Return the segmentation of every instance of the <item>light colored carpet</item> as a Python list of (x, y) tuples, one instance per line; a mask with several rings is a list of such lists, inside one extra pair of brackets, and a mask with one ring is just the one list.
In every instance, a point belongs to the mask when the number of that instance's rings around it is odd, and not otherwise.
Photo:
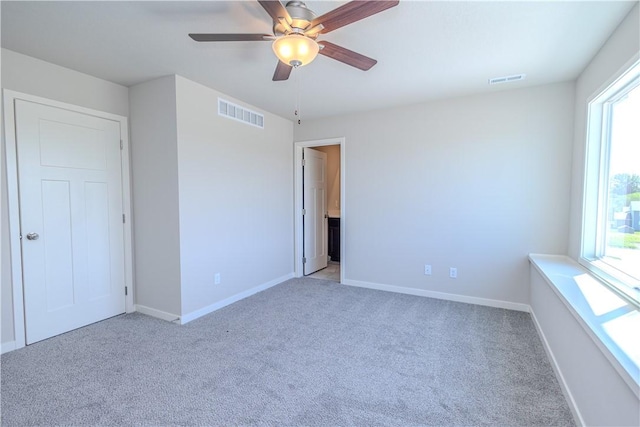
[(332, 282), (306, 278), (288, 281), (181, 327), (139, 314), (120, 316), (2, 355), (1, 394), (2, 425), (335, 425), (398, 425), (503, 425), (573, 425), (572, 418), (529, 315), (525, 313), (344, 286)]

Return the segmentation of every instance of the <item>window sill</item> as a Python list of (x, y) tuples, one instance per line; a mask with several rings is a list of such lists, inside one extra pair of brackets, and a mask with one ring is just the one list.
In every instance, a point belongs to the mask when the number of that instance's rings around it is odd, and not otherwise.
[[(582, 267), (589, 271), (593, 277), (606, 285), (608, 284), (610, 289), (628, 302), (637, 309), (640, 309), (640, 291), (636, 290), (640, 284), (637, 280), (626, 275), (600, 259), (594, 259), (580, 258), (579, 263)], [(631, 286), (627, 285), (631, 282)]]
[(587, 270), (569, 257), (553, 255), (530, 254), (529, 258), (533, 267), (537, 270), (591, 338), (640, 400), (640, 339), (640, 312), (601, 282)]

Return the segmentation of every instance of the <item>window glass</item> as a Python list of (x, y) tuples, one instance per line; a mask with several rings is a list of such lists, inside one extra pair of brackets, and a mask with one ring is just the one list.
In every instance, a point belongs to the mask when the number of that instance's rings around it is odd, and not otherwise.
[(604, 156), (605, 162), (602, 169), (606, 171), (608, 184), (605, 188), (607, 208), (607, 222), (604, 232), (604, 247), (601, 255), (604, 262), (636, 280), (640, 280), (640, 86), (636, 85), (629, 90), (624, 90), (620, 97), (608, 103), (608, 107), (604, 111), (609, 117), (609, 132), (605, 132), (605, 142), (608, 146), (608, 156)]
[(640, 310), (640, 61), (638, 61), (589, 103), (586, 155), (586, 164), (581, 263)]

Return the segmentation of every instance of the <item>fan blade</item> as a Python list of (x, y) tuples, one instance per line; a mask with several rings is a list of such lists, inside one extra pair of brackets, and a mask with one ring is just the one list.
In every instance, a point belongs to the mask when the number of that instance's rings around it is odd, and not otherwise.
[(275, 81), (280, 81), (287, 80), (289, 77), (291, 73), (293, 67), (286, 64), (279, 60), (272, 80)]
[(347, 49), (326, 41), (321, 41), (317, 43), (322, 47), (318, 53), (359, 69), (366, 71), (373, 67), (377, 62), (376, 60)]
[(283, 18), (290, 24), (292, 20), (288, 12), (281, 2), (277, 0), (271, 0), (273, 1), (265, 0), (257, 0), (260, 4), (271, 17), (274, 22), (278, 22), (279, 18)]
[(324, 27), (320, 32), (324, 34), (383, 11), (399, 4), (399, 0), (387, 1), (370, 0), (368, 1), (356, 0), (345, 4), (313, 20), (308, 27), (310, 29), (322, 23)]
[(192, 39), (199, 42), (218, 42), (241, 41), (264, 41), (273, 40), (274, 36), (267, 34), (188, 34)]

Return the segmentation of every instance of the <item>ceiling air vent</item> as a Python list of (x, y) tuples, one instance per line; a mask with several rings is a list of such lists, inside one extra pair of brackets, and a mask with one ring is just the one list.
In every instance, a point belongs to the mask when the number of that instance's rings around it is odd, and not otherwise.
[(525, 79), (526, 75), (527, 74), (519, 74), (515, 75), (508, 76), (493, 78), (489, 79), (489, 84), (492, 85), (504, 83), (508, 83), (518, 81)]
[(218, 111), (219, 115), (229, 118), (254, 126), (264, 129), (264, 115), (248, 109), (220, 98), (218, 98), (218, 103), (219, 107)]

